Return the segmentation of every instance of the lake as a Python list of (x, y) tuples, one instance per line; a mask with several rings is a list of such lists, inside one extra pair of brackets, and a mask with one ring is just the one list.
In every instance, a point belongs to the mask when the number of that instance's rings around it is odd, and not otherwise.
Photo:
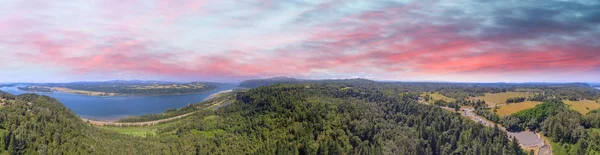
[[(82, 118), (86, 118), (98, 120), (116, 120), (123, 117), (160, 113), (168, 109), (179, 108), (185, 107), (185, 106), (203, 101), (209, 96), (215, 93), (226, 90), (234, 89), (237, 85), (227, 84), (229, 85), (223, 85), (215, 89), (201, 93), (182, 95), (160, 96), (115, 96), (109, 97), (91, 96), (58, 92), (35, 92), (36, 94), (45, 95), (55, 98)], [(0, 90), (6, 92), (16, 95), (33, 92), (29, 92), (20, 90), (16, 87), (0, 87)]]

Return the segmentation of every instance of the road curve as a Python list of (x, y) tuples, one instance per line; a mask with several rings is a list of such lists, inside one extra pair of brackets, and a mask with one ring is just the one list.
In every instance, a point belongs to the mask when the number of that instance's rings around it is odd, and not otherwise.
[[(500, 129), (508, 133), (509, 138), (515, 137), (519, 142), (522, 147), (527, 148), (539, 148), (539, 154), (548, 155), (552, 155), (552, 152), (550, 148), (541, 137), (532, 131), (512, 132), (507, 131), (505, 128), (500, 125), (497, 125)], [(464, 116), (469, 118), (474, 121), (482, 124), (489, 127), (494, 127), (495, 123), (475, 114), (474, 109), (470, 108), (461, 108), (460, 113)], [(450, 111), (454, 111), (454, 108), (442, 107), (440, 108)]]

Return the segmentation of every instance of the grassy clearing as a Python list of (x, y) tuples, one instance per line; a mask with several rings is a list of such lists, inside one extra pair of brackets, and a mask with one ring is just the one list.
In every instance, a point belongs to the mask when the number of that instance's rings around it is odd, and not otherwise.
[(574, 101), (564, 100), (563, 102), (568, 105), (570, 105), (570, 108), (584, 115), (586, 115), (589, 111), (597, 109), (600, 109), (600, 103), (598, 103), (594, 101), (588, 100)]
[(118, 133), (123, 134), (131, 135), (141, 137), (146, 137), (147, 134), (154, 135), (158, 134), (157, 133), (158, 129), (169, 127), (169, 126), (178, 124), (181, 120), (177, 120), (179, 121), (175, 121), (154, 126), (150, 126), (132, 127), (122, 127), (108, 126), (98, 127), (109, 131), (113, 131)]
[(455, 100), (455, 99), (447, 97), (441, 94), (437, 93), (424, 93), (420, 95), (423, 97), (428, 94), (429, 95), (431, 96), (433, 100), (429, 102), (432, 102), (438, 100), (442, 100), (448, 102), (454, 102)]
[(202, 119), (205, 121), (212, 121), (220, 118), (220, 116), (214, 115), (209, 115), (211, 116), (207, 116)]
[(497, 104), (505, 104), (507, 99), (509, 98), (520, 97), (529, 97), (533, 95), (534, 94), (523, 92), (506, 92), (502, 93), (486, 93), (485, 96), (475, 97), (470, 99), (478, 100), (476, 99), (483, 100), (488, 104), (488, 105), (493, 106)]
[(156, 135), (157, 129), (153, 127), (99, 127), (106, 130), (113, 131), (123, 134), (131, 135), (141, 137), (146, 137), (147, 134)]
[(497, 109), (497, 114), (501, 116), (506, 116), (520, 111), (528, 109), (533, 108), (538, 104), (540, 104), (543, 102), (524, 101), (526, 102), (516, 103), (514, 103), (502, 106)]
[(569, 148), (573, 145), (570, 144), (560, 143), (553, 142), (551, 141), (547, 141), (549, 142), (552, 149), (552, 153), (555, 155), (569, 155), (568, 148)]
[(592, 133), (596, 134), (600, 134), (600, 128), (591, 128), (590, 131), (591, 129)]

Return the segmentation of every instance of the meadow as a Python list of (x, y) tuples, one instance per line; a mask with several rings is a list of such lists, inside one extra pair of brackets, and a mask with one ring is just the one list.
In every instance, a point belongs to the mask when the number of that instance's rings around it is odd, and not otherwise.
[(496, 114), (500, 115), (501, 116), (506, 116), (517, 112), (535, 107), (535, 105), (540, 104), (543, 102), (528, 101), (524, 101), (526, 102), (514, 103), (502, 106), (500, 106), (497, 110)]
[(423, 97), (426, 95), (427, 95), (431, 96), (433, 100), (429, 102), (432, 102), (438, 100), (442, 100), (448, 102), (454, 102), (455, 100), (455, 99), (447, 97), (443, 95), (436, 92), (437, 93), (424, 93), (420, 96)]
[(600, 103), (598, 103), (595, 101), (588, 100), (572, 101), (568, 100), (564, 100), (563, 102), (568, 105), (570, 105), (570, 108), (584, 115), (586, 115), (589, 111), (597, 109), (600, 109)]
[(134, 126), (128, 127), (108, 126), (102, 126), (97, 128), (115, 132), (122, 134), (135, 136), (140, 137), (145, 137), (148, 135), (157, 135), (157, 131), (160, 129), (168, 128), (168, 127), (181, 124), (184, 120), (188, 120), (186, 119), (182, 119), (175, 121), (161, 124), (153, 126)]
[(485, 96), (473, 97), (470, 99), (475, 100), (480, 99), (478, 100), (483, 100), (490, 106), (494, 106), (498, 104), (505, 104), (507, 99), (509, 98), (520, 97), (529, 97), (533, 95), (534, 94), (523, 92), (505, 92), (501, 93), (485, 93)]

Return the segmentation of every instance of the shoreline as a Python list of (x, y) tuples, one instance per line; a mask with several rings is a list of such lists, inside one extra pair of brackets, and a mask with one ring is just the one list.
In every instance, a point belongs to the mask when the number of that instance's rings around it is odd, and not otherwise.
[[(59, 87), (46, 87), (49, 88), (54, 91), (47, 92), (35, 91), (20, 90), (22, 91), (36, 93), (36, 92), (47, 93), (59, 92), (61, 93), (77, 95), (89, 96), (98, 97), (144, 97), (165, 96), (173, 96), (188, 95), (205, 93), (213, 90), (218, 89), (218, 88), (219, 87), (208, 90), (199, 92), (189, 93), (166, 94), (146, 94), (148, 95), (140, 94), (123, 94), (113, 93), (95, 92), (80, 90), (75, 90), (67, 88)], [(109, 95), (104, 95), (104, 94), (108, 94)]]
[[(194, 111), (189, 113), (188, 113), (168, 118), (161, 119), (157, 120), (140, 122), (117, 122), (121, 119), (113, 120), (108, 120), (110, 119), (104, 120), (100, 119), (86, 118), (79, 116), (80, 119), (85, 122), (89, 123), (93, 125), (102, 126), (151, 126), (156, 125), (160, 123), (166, 122), (185, 117), (197, 112), (198, 111)], [(230, 90), (225, 90), (212, 94), (202, 101), (203, 102), (216, 98), (219, 95), (231, 92), (233, 92), (233, 89), (228, 89)], [(225, 101), (221, 101), (206, 108), (204, 109), (210, 109), (215, 107), (213, 106), (221, 106), (221, 104)], [(136, 117), (134, 116), (127, 116), (130, 117)], [(141, 116), (143, 115), (139, 115), (137, 116)]]
[(222, 94), (226, 93), (231, 92), (234, 90), (232, 89), (228, 89), (230, 90), (226, 90), (220, 91), (216, 93), (210, 95), (203, 100), (204, 101), (210, 100), (213, 99), (219, 95)]
[[(87, 117), (83, 117), (79, 115), (78, 116), (79, 118), (85, 122), (89, 122), (93, 124), (98, 124), (111, 125), (119, 124), (121, 125), (126, 124), (130, 124), (132, 123), (128, 123), (116, 122), (119, 120), (123, 118), (115, 119), (100, 119)], [(204, 102), (215, 98), (219, 95), (226, 93), (233, 92), (233, 89), (227, 89), (229, 90), (224, 90), (214, 93), (210, 95), (200, 102)], [(144, 116), (142, 115), (130, 115), (126, 117), (122, 117), (125, 118), (139, 116)], [(145, 123), (143, 122), (134, 122), (137, 123)], [(115, 97), (113, 96), (106, 96), (109, 97)], [(82, 94), (76, 94), (79, 95), (84, 95)], [(199, 94), (197, 93), (192, 93), (195, 94)], [(148, 115), (150, 114), (146, 114), (144, 115)], [(88, 96), (90, 95), (85, 95)]]

